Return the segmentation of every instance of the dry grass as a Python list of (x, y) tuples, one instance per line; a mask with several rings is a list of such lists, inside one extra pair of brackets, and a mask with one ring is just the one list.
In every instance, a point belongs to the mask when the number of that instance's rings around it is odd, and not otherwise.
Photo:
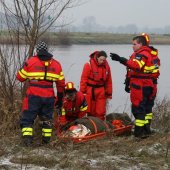
[[(35, 143), (33, 147), (26, 148), (22, 146), (19, 133), (20, 130), (17, 123), (19, 117), (15, 116), (16, 112), (12, 113), (15, 115), (7, 116), (8, 111), (4, 111), (5, 117), (1, 118), (1, 127), (6, 127), (5, 120), (9, 125), (8, 121), (13, 119), (15, 121), (11, 122), (10, 129), (6, 128), (6, 133), (5, 131), (6, 135), (1, 136), (0, 154), (0, 164), (4, 158), (8, 158), (12, 164), (1, 164), (0, 169), (12, 169), (16, 166), (19, 169), (37, 169), (41, 167), (48, 169), (64, 169), (97, 170), (101, 170), (106, 169), (106, 170), (145, 169), (151, 170), (153, 169), (168, 170), (170, 166), (170, 155), (169, 151), (170, 143), (170, 138), (168, 125), (169, 119), (169, 102), (166, 98), (162, 101), (157, 101), (155, 106), (154, 113), (153, 127), (159, 129), (162, 133), (157, 132), (149, 138), (142, 140), (137, 140), (131, 136), (113, 136), (109, 135), (101, 139), (90, 141), (85, 143), (81, 143), (75, 144), (73, 142), (69, 141), (56, 140), (55, 134), (52, 140), (51, 145), (40, 146), (38, 143), (41, 139), (40, 127), (37, 119), (35, 123)], [(11, 127), (16, 126), (16, 128), (11, 128)]]

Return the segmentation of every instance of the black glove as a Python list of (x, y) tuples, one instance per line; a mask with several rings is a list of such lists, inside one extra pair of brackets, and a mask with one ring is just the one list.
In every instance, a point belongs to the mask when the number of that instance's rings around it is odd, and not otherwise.
[(126, 78), (124, 83), (125, 85), (125, 91), (128, 93), (130, 93), (130, 82), (129, 78)]
[(126, 65), (127, 59), (123, 57), (121, 57), (117, 54), (113, 53), (110, 53), (110, 56), (112, 60), (118, 61), (122, 64)]
[(119, 55), (114, 53), (110, 53), (110, 55), (111, 59), (116, 61), (120, 61), (120, 56)]
[(61, 109), (62, 106), (63, 94), (62, 92), (57, 92), (57, 97), (58, 99), (56, 103), (56, 109)]

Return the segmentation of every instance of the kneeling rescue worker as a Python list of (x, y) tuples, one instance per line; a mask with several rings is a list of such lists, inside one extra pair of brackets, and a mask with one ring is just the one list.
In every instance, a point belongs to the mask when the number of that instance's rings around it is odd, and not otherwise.
[(48, 48), (46, 42), (40, 42), (36, 47), (37, 55), (30, 57), (26, 62), (23, 67), (18, 71), (17, 75), (17, 79), (21, 82), (28, 80), (28, 86), (25, 97), (23, 102), (22, 115), (20, 122), (24, 144), (29, 147), (33, 142), (33, 125), (36, 118), (38, 115), (42, 123), (42, 143), (45, 144), (49, 143), (52, 133), (52, 117), (54, 110), (54, 101), (55, 103), (54, 97), (53, 82), (57, 83), (56, 84), (57, 90), (57, 95), (58, 99), (57, 106), (61, 108), (64, 89), (65, 85), (65, 81), (64, 76), (61, 65), (57, 60), (53, 59), (53, 55), (48, 52)]
[(135, 123), (134, 136), (140, 138), (144, 138), (148, 137), (151, 133), (150, 126), (152, 118), (153, 112), (152, 114), (152, 109), (154, 105), (154, 101), (157, 93), (157, 80), (160, 74), (159, 70), (160, 66), (160, 60), (158, 57), (158, 50), (151, 46), (149, 46), (150, 42), (150, 38), (147, 34), (143, 33), (142, 35), (137, 36), (133, 38), (133, 47), (134, 53), (131, 55), (129, 60), (114, 53), (110, 53), (110, 58), (111, 56), (112, 60), (118, 61), (122, 64), (126, 66), (127, 66), (127, 73), (125, 83), (126, 86), (125, 89), (126, 92), (130, 92), (130, 97), (132, 105), (132, 112), (135, 118)]
[(55, 124), (56, 128), (59, 124), (61, 127), (61, 128), (65, 126), (66, 124), (70, 123), (79, 118), (86, 116), (88, 105), (87, 107), (87, 103), (85, 97), (82, 92), (76, 90), (76, 89), (73, 82), (67, 82), (65, 86), (65, 94), (63, 100), (63, 104), (61, 112), (61, 115), (59, 116), (59, 120), (56, 119)]

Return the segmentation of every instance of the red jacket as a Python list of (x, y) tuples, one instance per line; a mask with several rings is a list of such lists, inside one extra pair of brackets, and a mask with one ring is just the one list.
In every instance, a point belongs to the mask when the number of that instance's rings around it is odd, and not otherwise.
[(81, 78), (80, 87), (80, 91), (84, 93), (88, 92), (87, 91), (87, 85), (102, 86), (106, 87), (105, 88), (105, 94), (110, 98), (112, 98), (112, 80), (110, 68), (108, 63), (105, 59), (105, 62), (101, 65), (98, 64), (97, 61), (95, 53), (94, 56), (90, 56), (90, 62), (85, 64), (84, 67)]
[(38, 56), (34, 56), (30, 58), (29, 58), (23, 67), (23, 68), (18, 71), (17, 75), (17, 79), (21, 82), (28, 80), (29, 82), (27, 91), (27, 95), (34, 95), (42, 97), (50, 97), (54, 96), (53, 83), (54, 81), (56, 84), (57, 90), (58, 92), (62, 92), (64, 91), (65, 83), (64, 75), (62, 71), (62, 67), (61, 67), (60, 63), (52, 58), (48, 61), (43, 61), (38, 58)]
[(138, 51), (133, 53), (130, 58), (127, 62), (126, 64), (127, 66), (130, 70), (128, 70), (128, 77), (131, 78), (142, 78), (147, 79), (151, 78), (152, 79), (156, 79), (158, 78), (160, 74), (159, 70), (160, 64), (160, 60), (158, 57), (158, 51), (152, 47), (144, 46)]
[(65, 96), (63, 100), (62, 116), (65, 116), (66, 120), (69, 121), (74, 121), (76, 119), (84, 117), (86, 115), (87, 107), (87, 103), (85, 97), (82, 92), (76, 92), (76, 96), (74, 101), (68, 100)]

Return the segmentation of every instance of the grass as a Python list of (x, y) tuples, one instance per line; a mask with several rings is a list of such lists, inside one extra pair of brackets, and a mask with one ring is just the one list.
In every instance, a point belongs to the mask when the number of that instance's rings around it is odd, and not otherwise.
[[(93, 33), (73, 32), (63, 32), (57, 33), (59, 32), (52, 33), (54, 32), (49, 32), (47, 33), (41, 37), (41, 40), (48, 42), (48, 44), (55, 45), (61, 44), (65, 45), (78, 44), (131, 44), (132, 38), (139, 34), (122, 34), (102, 33)], [(153, 44), (170, 44), (170, 35), (168, 34), (159, 35), (157, 34), (151, 34), (150, 36), (152, 45)], [(10, 44), (11, 41), (9, 37), (7, 32), (2, 33), (1, 31), (0, 38), (0, 43), (5, 42), (6, 44)], [(25, 39), (23, 36), (21, 41), (20, 39), (20, 43), (23, 44), (24, 44), (23, 40)]]
[[(132, 137), (134, 136), (111, 136), (109, 135), (104, 138), (83, 143), (74, 144), (73, 142), (69, 141), (58, 141), (54, 146), (52, 142), (57, 140), (55, 134), (54, 134), (51, 145), (40, 146), (35, 142), (35, 146), (31, 147), (23, 147), (21, 144), (20, 133), (19, 135), (20, 130), (19, 127), (15, 129), (11, 129), (11, 127), (16, 126), (16, 118), (14, 122), (10, 122), (13, 117), (12, 112), (7, 116), (12, 117), (10, 118), (6, 117), (5, 113), (5, 119), (1, 118), (1, 127), (7, 127), (5, 125), (10, 123), (10, 130), (5, 128), (5, 130), (1, 129), (3, 135), (0, 136), (1, 140), (0, 151), (0, 169), (14, 169), (14, 167), (18, 167), (18, 169), (27, 169), (32, 168), (43, 167), (47, 169), (65, 169), (96, 170), (96, 169), (101, 170), (106, 169), (110, 170), (113, 169), (117, 170), (128, 169), (147, 169), (151, 170), (158, 169), (168, 169), (170, 166), (170, 154), (169, 150), (170, 144), (170, 138), (168, 126), (170, 122), (169, 102), (166, 98), (162, 101), (156, 101), (154, 110), (154, 114), (153, 127), (161, 131), (148, 138), (143, 140), (137, 140)], [(35, 132), (35, 140), (40, 142), (41, 138), (41, 135)], [(10, 162), (14, 164), (2, 164), (3, 159), (9, 159), (9, 163)], [(40, 132), (38, 121), (35, 122), (36, 130)]]

